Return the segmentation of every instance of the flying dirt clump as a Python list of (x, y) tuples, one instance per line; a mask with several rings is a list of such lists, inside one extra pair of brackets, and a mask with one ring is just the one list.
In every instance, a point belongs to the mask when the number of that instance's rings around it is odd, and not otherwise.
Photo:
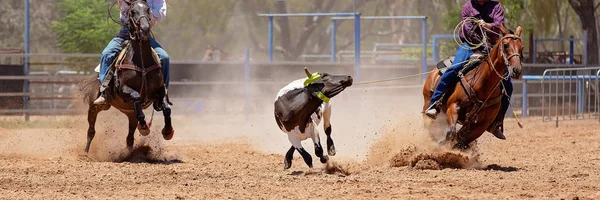
[(433, 139), (429, 129), (432, 126), (423, 126), (422, 119), (418, 113), (410, 117), (398, 117), (397, 121), (391, 123), (383, 129), (384, 134), (371, 147), (367, 160), (372, 165), (385, 165), (393, 167), (401, 167), (408, 166), (415, 169), (427, 169), (436, 170), (448, 168), (471, 168), (478, 167), (479, 159), (478, 150), (476, 142), (472, 143), (467, 151), (462, 151), (454, 150), (445, 145), (441, 145)]
[(325, 170), (324, 168), (325, 173), (330, 174), (341, 174), (345, 176), (350, 176), (348, 175), (354, 174), (353, 170), (350, 165), (344, 165), (332, 160), (330, 160), (325, 166)]
[(415, 169), (423, 169), (438, 170), (448, 168), (456, 168), (461, 169), (474, 167), (478, 162), (477, 156), (472, 155), (472, 153), (453, 150), (448, 150), (442, 147), (430, 150), (420, 150), (413, 146), (411, 146), (402, 150), (391, 159), (390, 164), (391, 167), (398, 167), (409, 166)]

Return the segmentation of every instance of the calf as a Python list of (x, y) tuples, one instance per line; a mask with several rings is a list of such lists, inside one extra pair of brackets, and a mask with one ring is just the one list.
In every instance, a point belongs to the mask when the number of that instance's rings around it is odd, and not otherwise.
[(322, 118), (324, 119), (324, 128), (327, 138), (328, 155), (334, 156), (336, 152), (333, 141), (331, 138), (331, 126), (330, 122), (331, 110), (330, 98), (334, 97), (340, 93), (347, 87), (351, 86), (353, 81), (352, 76), (335, 76), (325, 73), (310, 73), (305, 67), (306, 78), (299, 79), (292, 82), (280, 90), (274, 104), (274, 109), (275, 119), (280, 129), (288, 135), (288, 138), (292, 145), (285, 155), (284, 166), (284, 170), (291, 167), (293, 155), (295, 150), (299, 152), (307, 165), (312, 169), (312, 156), (301, 146), (301, 141), (311, 138), (314, 144), (315, 149), (315, 153), (320, 159), (321, 163), (326, 163), (328, 159), (327, 155), (323, 155), (323, 150), (321, 145), (317, 128)]

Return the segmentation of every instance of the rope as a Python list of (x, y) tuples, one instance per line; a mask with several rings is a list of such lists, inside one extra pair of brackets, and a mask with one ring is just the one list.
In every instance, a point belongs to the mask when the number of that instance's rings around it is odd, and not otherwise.
[[(524, 127), (520, 120), (517, 116), (516, 112), (513, 110), (511, 110), (515, 119), (516, 119), (517, 123), (520, 128), (523, 128)], [(511, 97), (507, 94), (505, 89), (503, 90), (502, 91), (503, 95), (506, 95), (508, 97), (509, 101), (509, 106), (513, 108), (512, 103)], [(505, 82), (501, 81), (502, 87), (505, 88), (504, 83)], [(524, 82), (523, 84), (525, 84)]]
[[(455, 28), (453, 32), (454, 35), (458, 35), (459, 31), (459, 29), (464, 32), (464, 29), (467, 23), (469, 23), (473, 24), (478, 27), (480, 31), (482, 36), (482, 40), (478, 43), (472, 43), (472, 42), (468, 40), (462, 41), (461, 37), (455, 38), (454, 37), (455, 42), (459, 45), (460, 48), (468, 49), (472, 50), (477, 49), (483, 45), (488, 43), (488, 39), (487, 34), (488, 32), (501, 36), (500, 34), (495, 32), (492, 30), (478, 24), (477, 25), (478, 18), (472, 17), (467, 17), (458, 24)], [(466, 47), (461, 44), (466, 43), (470, 45), (472, 47)]]
[[(425, 72), (411, 75), (403, 76), (395, 78), (385, 79), (370, 81), (365, 81), (354, 84), (355, 85), (363, 85), (379, 83), (386, 82), (394, 81), (403, 79), (415, 77), (431, 73), (431, 72), (435, 70), (432, 70)], [(460, 64), (463, 64), (468, 62), (470, 60), (465, 60), (467, 61), (460, 62)], [(453, 64), (455, 64), (454, 62)]]
[(151, 125), (152, 125), (154, 113), (155, 111), (156, 110), (152, 109), (152, 112), (149, 124), (148, 125), (149, 129)]
[(405, 76), (395, 78), (385, 79), (370, 81), (365, 81), (354, 84), (355, 85), (362, 85), (378, 83), (393, 81), (398, 80), (424, 75), (429, 73), (434, 70), (431, 70), (431, 71)]

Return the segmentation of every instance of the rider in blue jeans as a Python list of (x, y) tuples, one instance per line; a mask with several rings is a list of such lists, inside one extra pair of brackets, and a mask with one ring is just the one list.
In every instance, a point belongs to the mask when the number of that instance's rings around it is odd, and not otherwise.
[[(129, 30), (125, 27), (123, 27), (117, 36), (112, 39), (102, 53), (100, 67), (99, 79), (102, 85), (101, 94), (94, 102), (94, 104), (105, 104), (106, 102), (104, 89), (109, 84), (104, 82), (113, 61), (119, 52), (123, 49), (121, 45), (129, 36)], [(168, 87), (169, 81), (169, 56), (159, 43), (152, 37), (149, 37), (150, 45), (157, 53), (161, 63), (165, 86)], [(152, 27), (159, 21), (165, 18), (167, 9), (165, 0), (146, 0), (147, 4), (150, 7)], [(121, 22), (127, 21), (127, 15), (128, 5), (120, 0), (120, 18)]]
[[(490, 30), (498, 30), (504, 22), (504, 15), (502, 6), (498, 1), (482, 0), (470, 0), (462, 7), (462, 21), (469, 17), (473, 17), (479, 19), (476, 26), (466, 23), (464, 28), (459, 30), (460, 37), (462, 41), (468, 41), (472, 44), (477, 44), (482, 42), (482, 37), (476, 33), (481, 33), (480, 26)], [(454, 58), (452, 66), (448, 68), (441, 77), (432, 97), (431, 96), (430, 106), (425, 112), (426, 116), (435, 119), (440, 111), (439, 105), (441, 105), (440, 101), (444, 93), (451, 87), (456, 85), (459, 80), (458, 73), (464, 64), (474, 52), (471, 47), (467, 42), (463, 42), (459, 47)], [(488, 129), (494, 136), (500, 139), (505, 139), (503, 127), (503, 120), (510, 104), (510, 96), (513, 90), (510, 76), (507, 80), (503, 80), (503, 85), (507, 95), (502, 96), (501, 109), (494, 122)], [(494, 34), (488, 34), (490, 43), (494, 45), (499, 38)], [(490, 50), (489, 44), (485, 44), (481, 47), (485, 50)]]

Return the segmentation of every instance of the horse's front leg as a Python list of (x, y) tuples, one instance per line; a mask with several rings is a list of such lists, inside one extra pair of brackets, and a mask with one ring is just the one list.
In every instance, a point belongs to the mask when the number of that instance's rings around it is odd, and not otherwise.
[(135, 115), (137, 119), (138, 125), (137, 123), (137, 127), (141, 135), (146, 136), (150, 133), (150, 128), (149, 130), (150, 125), (145, 121), (145, 117), (141, 104), (141, 98), (139, 92), (138, 92), (134, 90), (130, 87), (126, 85), (123, 85), (123, 93), (128, 94), (129, 94), (132, 100), (133, 100), (134, 106)]
[(171, 113), (171, 109), (166, 97), (165, 90), (163, 89), (160, 96), (162, 100), (162, 105), (161, 105), (165, 122), (165, 126), (162, 130), (163, 139), (168, 140), (172, 139), (175, 131), (174, 130), (172, 126)]
[(88, 153), (90, 148), (91, 143), (94, 137), (96, 132), (95, 129), (95, 125), (97, 118), (97, 116), (100, 111), (107, 110), (111, 107), (110, 106), (109, 104), (102, 105), (98, 105), (90, 104), (89, 108), (88, 109), (88, 122), (89, 126), (87, 136), (87, 141), (85, 149), (85, 152)]
[(136, 115), (132, 113), (128, 113), (130, 114), (126, 114), (128, 118), (128, 121), (129, 125), (128, 134), (126, 139), (126, 143), (129, 151), (132, 151), (133, 149), (134, 139), (134, 135), (138, 122), (137, 118), (136, 120)]
[(450, 141), (452, 141), (456, 139), (457, 131), (456, 127), (458, 123), (458, 115), (459, 107), (457, 102), (453, 102), (453, 103), (448, 104), (448, 106), (446, 114), (447, 119), (447, 123), (449, 126), (450, 130), (447, 132), (445, 140), (441, 143), (446, 143)]

